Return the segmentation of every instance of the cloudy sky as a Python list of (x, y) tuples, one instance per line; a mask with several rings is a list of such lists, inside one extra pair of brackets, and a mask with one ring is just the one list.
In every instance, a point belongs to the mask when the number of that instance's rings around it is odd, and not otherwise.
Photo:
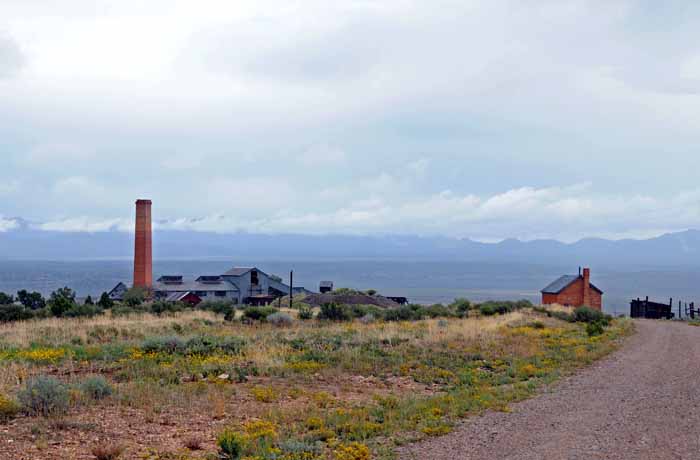
[(489, 241), (509, 237), (575, 239), (585, 236), (640, 237), (700, 226), (700, 7), (697, 1), (573, 1), (427, 0), (342, 1), (157, 0), (1, 0), (0, 17), (0, 231), (14, 228), (18, 216), (46, 230), (99, 231), (130, 228), (135, 198), (151, 198), (161, 227), (230, 232), (448, 235)]

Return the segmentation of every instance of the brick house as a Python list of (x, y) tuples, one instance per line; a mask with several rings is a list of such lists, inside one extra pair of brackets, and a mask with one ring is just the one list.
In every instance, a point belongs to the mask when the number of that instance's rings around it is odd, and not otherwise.
[(602, 299), (603, 291), (598, 288), (590, 282), (590, 268), (584, 268), (582, 274), (580, 269), (578, 275), (564, 275), (546, 287), (542, 291), (542, 305), (556, 304), (575, 307), (586, 306), (602, 311)]

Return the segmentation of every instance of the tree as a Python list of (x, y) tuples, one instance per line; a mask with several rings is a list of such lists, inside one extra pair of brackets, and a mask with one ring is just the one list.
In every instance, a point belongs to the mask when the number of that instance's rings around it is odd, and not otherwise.
[(147, 297), (147, 293), (146, 289), (139, 287), (133, 287), (124, 293), (123, 298), (123, 302), (127, 305), (133, 307), (141, 305)]
[(67, 287), (63, 287), (51, 293), (51, 295), (48, 304), (53, 315), (59, 317), (63, 316), (65, 312), (76, 306), (75, 299), (75, 292), (71, 289)]
[(98, 301), (97, 305), (104, 309), (108, 309), (113, 307), (114, 303), (107, 292), (103, 292), (100, 297)]
[(84, 303), (86, 305), (94, 305), (94, 302), (91, 296), (89, 295), (88, 295), (85, 300)]
[(9, 305), (14, 303), (14, 297), (3, 292), (0, 292), (0, 305)]
[(31, 292), (31, 293), (26, 290), (20, 290), (17, 294), (17, 300), (21, 303), (27, 308), (32, 310), (36, 310), (44, 308), (46, 306), (46, 302), (41, 293), (37, 292)]

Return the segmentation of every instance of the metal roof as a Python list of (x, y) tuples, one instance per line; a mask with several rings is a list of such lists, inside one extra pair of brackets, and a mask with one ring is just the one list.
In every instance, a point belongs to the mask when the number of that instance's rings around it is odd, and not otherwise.
[(254, 269), (254, 267), (234, 267), (223, 274), (222, 276), (241, 276), (245, 274)]
[(238, 292), (239, 288), (233, 283), (229, 281), (223, 281), (220, 283), (204, 283), (196, 281), (184, 281), (181, 283), (177, 284), (157, 282), (153, 284), (154, 291), (171, 292), (202, 291)]
[(223, 281), (221, 277), (222, 276), (217, 275), (213, 276), (209, 275), (205, 275), (197, 278), (196, 281), (199, 282), (210, 284), (218, 284), (222, 282)]
[(182, 283), (183, 279), (183, 275), (164, 275), (157, 279), (158, 282), (172, 284)]
[(122, 291), (124, 292), (128, 290), (128, 286), (124, 283), (123, 282), (119, 282), (111, 291), (109, 291), (108, 295), (110, 295), (110, 296), (116, 293), (118, 292), (116, 291)]
[(172, 302), (176, 302), (181, 300), (189, 294), (190, 294), (190, 291), (186, 291), (184, 292), (174, 292), (168, 295), (168, 296), (165, 301)]
[[(584, 277), (577, 275), (564, 275), (559, 278), (541, 290), (541, 293), (546, 294), (558, 294), (570, 285), (576, 281)], [(596, 290), (602, 294), (604, 292), (591, 283), (590, 286), (591, 288)]]

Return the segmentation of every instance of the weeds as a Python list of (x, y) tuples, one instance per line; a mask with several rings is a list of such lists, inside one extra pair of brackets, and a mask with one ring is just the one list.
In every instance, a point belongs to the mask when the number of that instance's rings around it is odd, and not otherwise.
[(121, 457), (125, 450), (123, 446), (119, 445), (102, 445), (93, 447), (91, 452), (96, 460), (116, 460)]
[(79, 386), (85, 395), (94, 400), (101, 400), (111, 395), (113, 391), (112, 387), (106, 379), (102, 376), (91, 376)]
[(23, 410), (30, 415), (39, 415), (43, 416), (62, 415), (68, 410), (70, 399), (68, 388), (53, 377), (40, 376), (29, 381), (26, 386), (19, 394), (19, 400), (22, 405)]
[(0, 394), (0, 423), (4, 423), (16, 417), (19, 413), (21, 409), (18, 403), (11, 399), (7, 396), (1, 393)]

